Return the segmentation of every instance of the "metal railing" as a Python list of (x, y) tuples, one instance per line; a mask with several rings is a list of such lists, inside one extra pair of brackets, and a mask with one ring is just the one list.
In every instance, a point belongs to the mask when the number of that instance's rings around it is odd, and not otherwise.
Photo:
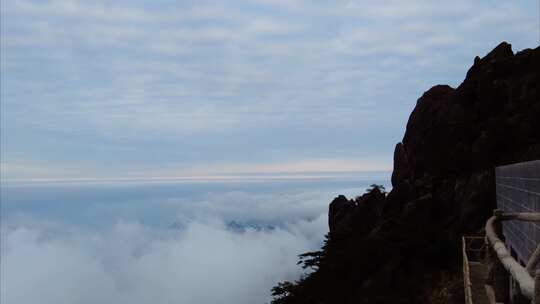
[[(493, 251), (497, 257), (500, 263), (518, 284), (522, 295), (536, 304), (540, 304), (540, 271), (535, 271), (535, 268), (540, 258), (540, 247), (538, 246), (530, 258), (525, 267), (520, 264), (517, 260), (513, 258), (503, 242), (496, 233), (499, 229), (500, 222), (511, 220), (531, 222), (540, 222), (540, 213), (528, 212), (530, 213), (504, 213), (500, 210), (495, 210), (493, 215), (487, 222), (485, 228), (486, 232), (486, 236)], [(486, 286), (486, 291), (492, 290), (491, 286)], [(494, 296), (492, 303), (495, 303)]]
[(472, 285), (470, 279), (470, 275), (469, 262), (466, 251), (466, 241), (465, 237), (462, 237), (462, 243), (463, 265), (463, 274), (464, 288), (465, 304), (473, 304), (472, 297), (472, 289), (471, 291)]
[(485, 236), (463, 236), (462, 239), (463, 272), (464, 294), (466, 304), (474, 304), (473, 287), (473, 283), (471, 280), (471, 272), (470, 265), (486, 264), (488, 257), (488, 244)]

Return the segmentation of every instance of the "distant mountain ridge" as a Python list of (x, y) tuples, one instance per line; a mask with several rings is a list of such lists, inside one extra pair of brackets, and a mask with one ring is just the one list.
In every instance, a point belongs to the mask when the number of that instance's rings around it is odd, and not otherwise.
[[(233, 220), (229, 220), (224, 222), (226, 229), (233, 232), (243, 233), (248, 230), (259, 231), (257, 232), (264, 231), (272, 231), (276, 229), (280, 225), (274, 225), (265, 223), (245, 222)], [(177, 230), (182, 230), (186, 229), (187, 225), (186, 223), (178, 220), (173, 222), (167, 226), (168, 229)]]
[(476, 57), (463, 82), (455, 89), (445, 85), (434, 86), (422, 95), (410, 116), (402, 142), (396, 144), (392, 180), (393, 189), (387, 194), (376, 186), (363, 195), (352, 200), (340, 195), (332, 201), (329, 208), (329, 233), (325, 244), (320, 251), (303, 254), (299, 263), (315, 271), (295, 282), (284, 282), (273, 288), (274, 304), (319, 303), (463, 303), (459, 241), (460, 235), (480, 232), (495, 205), (494, 167), (516, 162), (540, 159), (540, 47), (513, 53), (510, 44), (503, 42), (483, 58)]

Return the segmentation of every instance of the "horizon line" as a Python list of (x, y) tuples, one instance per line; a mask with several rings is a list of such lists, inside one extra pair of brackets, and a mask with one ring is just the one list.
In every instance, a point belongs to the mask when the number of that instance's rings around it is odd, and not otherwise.
[(338, 171), (316, 171), (294, 172), (271, 172), (255, 173), (251, 172), (198, 175), (170, 176), (138, 176), (132, 177), (128, 176), (114, 177), (106, 177), (102, 176), (98, 177), (50, 177), (10, 178), (0, 177), (0, 184), (9, 183), (88, 183), (113, 182), (172, 182), (221, 181), (233, 181), (237, 180), (242, 181), (257, 180), (255, 181), (274, 180), (307, 180), (354, 177), (361, 177), (356, 174), (367, 174), (372, 173), (387, 174), (392, 172), (392, 170), (340, 170)]

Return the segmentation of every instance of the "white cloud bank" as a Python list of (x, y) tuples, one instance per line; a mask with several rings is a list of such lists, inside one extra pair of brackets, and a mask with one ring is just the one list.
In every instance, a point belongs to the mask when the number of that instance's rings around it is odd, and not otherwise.
[[(175, 228), (159, 228), (121, 219), (109, 227), (91, 228), (53, 222), (42, 216), (21, 217), (4, 215), (2, 223), (1, 282), (1, 304), (39, 303), (43, 304), (138, 303), (167, 303), (190, 304), (223, 303), (267, 303), (270, 299), (270, 288), (280, 281), (297, 279), (303, 271), (296, 264), (298, 254), (320, 248), (323, 236), (327, 231), (327, 211), (329, 200), (339, 193), (355, 194), (359, 189), (296, 190), (292, 189), (267, 193), (235, 191), (214, 192), (195, 199), (173, 198), (151, 204), (149, 208), (164, 208), (176, 213), (180, 224)], [(247, 228), (241, 232), (226, 226), (231, 219), (241, 223), (259, 223), (263, 227), (271, 223), (276, 229), (263, 229)], [(121, 214), (121, 206), (116, 213)]]
[(269, 300), (270, 287), (284, 279), (296, 279), (301, 271), (296, 265), (297, 254), (316, 248), (326, 224), (326, 216), (321, 216), (312, 222), (300, 221), (284, 229), (279, 228), (271, 231), (248, 229), (243, 233), (227, 230), (220, 221), (191, 222), (182, 230), (159, 230), (132, 223), (119, 222), (104, 233), (67, 231), (61, 234), (51, 233), (44, 227), (21, 226), (3, 231), (2, 262), (2, 285), (1, 302), (6, 304), (47, 303), (56, 304), (115, 303), (264, 303)]

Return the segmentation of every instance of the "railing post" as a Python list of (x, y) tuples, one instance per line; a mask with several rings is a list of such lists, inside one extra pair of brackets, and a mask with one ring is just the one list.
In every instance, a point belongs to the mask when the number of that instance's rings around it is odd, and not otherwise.
[[(509, 278), (510, 276), (509, 274), (498, 258), (497, 253), (493, 252), (489, 255), (492, 257), (491, 262), (490, 273), (492, 280), (493, 287), (497, 301), (501, 302), (508, 303), (510, 296), (509, 284), (510, 284)], [(494, 225), (494, 229), (496, 233), (503, 242), (504, 238), (502, 231), (502, 225), (501, 221), (495, 221)], [(503, 215), (503, 211), (499, 209), (495, 209), (493, 212), (494, 216), (499, 218)], [(490, 251), (493, 251), (493, 249), (490, 245)]]
[(466, 238), (462, 236), (462, 244), (463, 266), (463, 276), (464, 288), (465, 304), (473, 304), (472, 300), (471, 287), (470, 274), (469, 267), (469, 263), (467, 255), (467, 245)]
[(540, 304), (540, 270), (536, 270), (535, 275), (535, 286), (533, 303), (536, 304)]

